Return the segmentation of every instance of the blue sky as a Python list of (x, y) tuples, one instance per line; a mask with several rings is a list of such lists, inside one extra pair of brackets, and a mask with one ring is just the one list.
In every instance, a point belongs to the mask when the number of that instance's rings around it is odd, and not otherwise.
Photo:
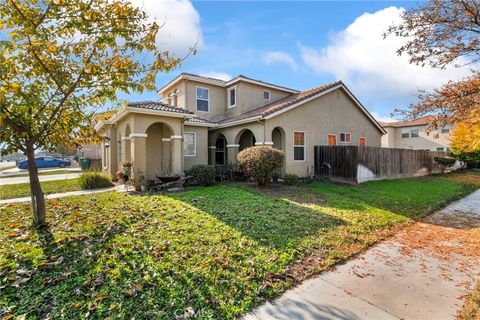
[[(158, 87), (165, 84), (181, 71), (213, 76), (233, 77), (239, 74), (297, 89), (305, 89), (342, 79), (372, 113), (383, 120), (388, 119), (390, 112), (396, 107), (405, 107), (415, 100), (414, 94), (420, 89), (431, 89), (450, 79), (455, 79), (465, 75), (466, 71), (453, 68), (442, 71), (409, 66), (406, 57), (398, 57), (394, 51), (405, 40), (393, 38), (384, 41), (381, 35), (386, 27), (399, 19), (402, 9), (418, 5), (412, 1), (379, 1), (257, 2), (250, 1), (244, 2), (194, 1), (176, 0), (164, 5), (152, 0), (136, 0), (149, 14), (167, 23), (158, 40), (160, 45), (181, 55), (185, 54), (187, 48), (198, 40), (198, 53), (185, 60), (181, 66), (170, 74), (160, 74), (157, 80)], [(158, 99), (156, 92), (148, 92), (141, 95), (128, 95), (120, 94), (120, 98), (131, 100)]]

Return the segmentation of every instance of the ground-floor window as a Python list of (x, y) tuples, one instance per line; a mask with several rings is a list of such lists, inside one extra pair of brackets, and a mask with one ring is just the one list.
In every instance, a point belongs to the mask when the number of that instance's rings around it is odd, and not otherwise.
[(225, 163), (225, 154), (226, 142), (224, 137), (220, 137), (216, 140), (215, 159), (215, 164), (218, 165), (224, 165)]
[(294, 148), (294, 161), (304, 161), (305, 159), (305, 132), (298, 131), (294, 131), (294, 144), (293, 142)]
[(327, 137), (327, 141), (329, 146), (335, 146), (336, 144), (336, 135), (334, 134), (329, 134)]
[(364, 137), (360, 137), (359, 140), (359, 146), (366, 146), (366, 138)]
[(196, 133), (194, 132), (185, 132), (184, 135), (184, 156), (196, 156)]

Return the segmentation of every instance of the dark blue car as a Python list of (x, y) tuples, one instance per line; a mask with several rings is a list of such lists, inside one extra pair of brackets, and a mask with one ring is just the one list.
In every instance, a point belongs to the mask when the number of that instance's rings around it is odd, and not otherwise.
[[(57, 158), (47, 157), (37, 157), (39, 158), (35, 158), (35, 161), (37, 168), (41, 168), (58, 167), (62, 168), (71, 165), (71, 162), (69, 160), (65, 160)], [(18, 163), (17, 166), (20, 169), (27, 169), (28, 167), (28, 160), (23, 160)]]

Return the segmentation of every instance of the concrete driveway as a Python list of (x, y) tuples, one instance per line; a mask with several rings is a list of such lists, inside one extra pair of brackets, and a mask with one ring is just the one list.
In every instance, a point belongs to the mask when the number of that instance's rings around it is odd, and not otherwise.
[[(73, 173), (49, 175), (40, 175), (39, 178), (40, 182), (46, 181), (61, 180), (74, 179), (80, 177), (81, 173), (77, 172), (79, 173)], [(22, 183), (28, 183), (29, 181), (29, 177), (27, 176), (23, 176), (21, 177), (0, 177), (0, 185), (6, 185)]]
[(392, 238), (375, 246), (364, 253), (331, 271), (325, 272), (303, 283), (272, 302), (264, 304), (246, 316), (244, 320), (294, 319), (298, 320), (317, 319), (411, 319), (434, 320), (453, 319), (464, 303), (465, 295), (469, 293), (480, 278), (480, 189), (465, 198), (426, 218), (405, 228)]

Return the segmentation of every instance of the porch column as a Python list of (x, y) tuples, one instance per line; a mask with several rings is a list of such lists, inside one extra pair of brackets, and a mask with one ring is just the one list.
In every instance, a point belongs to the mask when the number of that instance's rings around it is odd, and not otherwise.
[(123, 152), (123, 159), (119, 159), (122, 161), (131, 161), (131, 150), (130, 141), (130, 137), (122, 137), (121, 140), (121, 149)]
[(238, 163), (237, 158), (237, 157), (239, 150), (240, 145), (238, 144), (228, 144), (230, 145), (226, 145), (227, 149), (228, 158), (228, 162), (234, 164)]
[(208, 149), (208, 163), (211, 165), (215, 165), (216, 159), (216, 146), (209, 146)]
[(133, 170), (132, 174), (134, 175), (135, 179), (135, 185), (138, 185), (138, 176), (137, 172), (140, 171), (145, 175), (147, 170), (147, 154), (146, 143), (147, 133), (131, 133), (129, 137), (130, 138), (130, 142), (131, 160), (133, 164)]
[(171, 157), (172, 161), (171, 166), (173, 174), (174, 173), (179, 173), (179, 174), (183, 173), (183, 163), (182, 159), (183, 155), (183, 150), (182, 141), (183, 137), (180, 135), (174, 135), (172, 136), (171, 137), (171, 143), (172, 147), (171, 149), (172, 155)]
[(171, 164), (171, 160), (172, 152), (171, 153), (172, 148), (171, 143), (171, 139), (169, 138), (162, 138), (162, 145), (163, 143), (162, 152), (162, 168), (163, 172), (172, 172)]

